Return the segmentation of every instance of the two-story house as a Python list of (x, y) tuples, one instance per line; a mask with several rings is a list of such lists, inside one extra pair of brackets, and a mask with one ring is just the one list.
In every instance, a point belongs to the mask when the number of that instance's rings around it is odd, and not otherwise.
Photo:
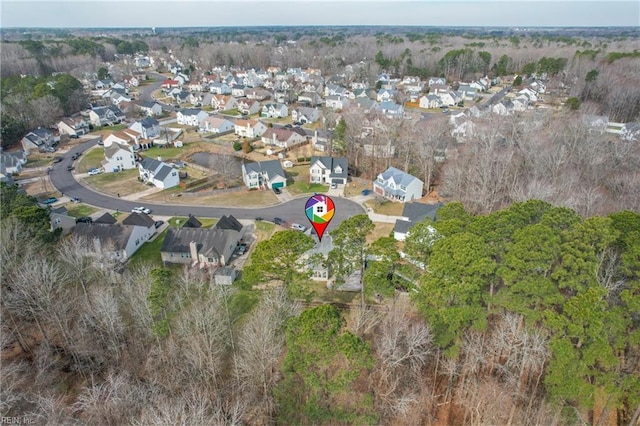
[(310, 171), (310, 183), (337, 184), (343, 185), (347, 183), (348, 163), (346, 157), (340, 157), (336, 158), (327, 156), (311, 156)]
[(234, 133), (240, 137), (251, 138), (261, 137), (267, 130), (267, 126), (263, 123), (259, 121), (255, 120), (251, 120), (237, 119), (234, 125)]
[(44, 150), (51, 149), (59, 140), (59, 136), (57, 139), (52, 132), (45, 128), (39, 128), (29, 131), (21, 140), (22, 146), (24, 151), (28, 153), (32, 150)]
[(143, 139), (148, 139), (157, 137), (160, 133), (160, 125), (158, 120), (149, 117), (137, 121), (133, 123), (128, 128), (139, 133)]
[(83, 135), (89, 133), (89, 125), (87, 121), (82, 117), (78, 116), (79, 117), (65, 117), (60, 120), (57, 125), (58, 130), (61, 135), (67, 135), (75, 137)]
[(316, 108), (302, 107), (298, 107), (291, 112), (291, 116), (294, 123), (298, 122), (302, 124), (313, 123), (319, 120), (321, 116), (320, 111)]
[(126, 119), (125, 115), (120, 109), (115, 106), (104, 106), (102, 107), (96, 107), (92, 109), (89, 113), (89, 118), (92, 124), (97, 127), (114, 125), (125, 121)]
[(286, 187), (286, 175), (279, 160), (271, 160), (262, 162), (244, 163), (242, 165), (242, 172), (243, 180), (246, 186), (251, 189), (256, 188), (262, 189), (269, 188), (282, 188)]
[(151, 183), (158, 188), (165, 189), (173, 187), (179, 184), (179, 176), (178, 171), (166, 163), (150, 158), (144, 158), (138, 165), (140, 178), (145, 183)]
[(262, 142), (267, 145), (272, 145), (281, 148), (289, 148), (293, 146), (302, 144), (307, 141), (306, 134), (301, 130), (297, 129), (275, 128), (268, 128), (261, 137)]
[(287, 106), (283, 104), (273, 103), (269, 103), (262, 106), (262, 111), (261, 116), (267, 118), (282, 118), (288, 116), (288, 110)]
[(199, 109), (192, 109), (186, 108), (178, 111), (176, 117), (177, 122), (178, 124), (194, 126), (198, 126), (209, 116), (206, 112)]
[(373, 184), (374, 193), (394, 201), (406, 202), (422, 198), (423, 182), (419, 179), (409, 174), (394, 167), (389, 167), (387, 170), (379, 174)]
[(123, 145), (115, 142), (104, 148), (105, 159), (102, 163), (102, 166), (106, 172), (117, 172), (123, 170), (135, 168), (135, 155), (132, 148), (128, 145)]

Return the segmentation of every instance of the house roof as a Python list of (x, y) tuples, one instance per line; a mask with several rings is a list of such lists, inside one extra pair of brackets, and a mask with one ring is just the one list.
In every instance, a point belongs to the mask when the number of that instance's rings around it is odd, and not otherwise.
[(242, 230), (243, 226), (236, 218), (231, 215), (227, 216), (223, 215), (216, 224), (215, 227), (219, 229), (232, 230), (238, 231), (238, 232)]
[(183, 223), (182, 228), (199, 228), (203, 225), (202, 224), (195, 216), (192, 215)]
[(201, 111), (203, 110), (192, 108), (184, 108), (186, 109), (181, 109), (179, 112), (183, 115), (197, 115), (204, 111)]
[(110, 213), (106, 212), (101, 216), (97, 219), (92, 222), (94, 223), (111, 224), (115, 224), (118, 222), (117, 221)]
[(120, 144), (116, 142), (114, 142), (109, 146), (104, 148), (105, 156), (107, 158), (112, 158), (118, 151), (123, 150), (129, 152), (130, 152), (129, 146), (125, 146)]
[(279, 160), (269, 160), (269, 161), (249, 163), (244, 163), (243, 165), (247, 173), (255, 172), (258, 173), (265, 173), (270, 180), (277, 176), (286, 177), (281, 164)]
[(124, 250), (134, 227), (128, 226), (99, 223), (77, 223), (74, 229), (73, 234), (78, 236), (92, 239), (96, 238), (100, 240), (102, 244), (111, 243), (114, 250)]
[[(346, 178), (348, 171), (348, 162), (346, 157), (337, 157), (337, 158), (326, 156), (312, 156), (310, 164), (312, 166), (318, 162), (325, 168), (330, 170), (330, 178)], [(338, 166), (341, 170), (340, 174), (335, 172), (335, 171)]]
[(398, 189), (393, 189), (388, 187), (387, 182), (392, 179), (396, 185), (402, 185), (406, 187), (414, 181), (419, 180), (415, 177), (409, 174), (394, 167), (389, 167), (387, 170), (380, 174), (385, 182), (384, 184), (388, 191), (393, 193), (397, 193), (399, 194), (405, 192)]
[(236, 244), (239, 234), (237, 231), (221, 229), (215, 227), (211, 228), (169, 228), (162, 245), (161, 252), (186, 253), (190, 253), (190, 243), (195, 241), (198, 253), (206, 257), (213, 257), (220, 258), (226, 247)]
[(396, 220), (394, 228), (394, 232), (406, 234), (411, 227), (420, 222), (424, 221), (427, 217), (432, 220), (436, 220), (437, 211), (444, 205), (443, 203), (429, 204), (415, 202), (404, 204), (402, 216), (403, 216), (409, 220)]
[(128, 217), (124, 219), (122, 223), (125, 225), (129, 225), (142, 226), (148, 228), (154, 226), (155, 222), (151, 217), (144, 213), (131, 213)]
[(154, 178), (157, 180), (163, 181), (173, 170), (173, 168), (172, 167), (168, 165), (163, 163), (162, 167), (155, 174)]

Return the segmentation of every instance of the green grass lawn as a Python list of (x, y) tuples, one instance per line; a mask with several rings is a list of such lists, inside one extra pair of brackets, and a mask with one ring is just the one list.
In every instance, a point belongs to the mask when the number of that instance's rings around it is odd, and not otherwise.
[(163, 160), (173, 159), (171, 158), (177, 158), (185, 152), (185, 147), (181, 148), (171, 147), (163, 148), (156, 146), (152, 148), (141, 153), (142, 157), (152, 158), (156, 159), (159, 155)]
[(66, 207), (70, 216), (75, 217), (80, 217), (89, 216), (99, 210), (91, 206), (79, 203), (69, 203), (64, 207)]
[(404, 204), (400, 202), (394, 202), (384, 199), (380, 197), (376, 197), (375, 199), (366, 201), (365, 204), (373, 209), (375, 213), (386, 215), (399, 216), (403, 214)]
[(153, 264), (158, 266), (162, 266), (162, 261), (160, 251), (167, 231), (165, 230), (153, 241), (144, 243), (133, 255), (129, 261), (133, 264)]
[(40, 167), (51, 165), (52, 157), (42, 157), (44, 158), (32, 159), (28, 159), (28, 162), (22, 167), (25, 169)]
[(295, 181), (292, 185), (288, 185), (287, 188), (288, 191), (293, 194), (316, 193), (324, 193), (328, 191), (329, 187), (323, 184), (314, 183), (314, 184), (310, 183), (306, 181)]
[(88, 170), (101, 167), (101, 162), (105, 159), (103, 147), (97, 146), (91, 149), (81, 156), (75, 168), (77, 172), (82, 173), (88, 172)]
[[(183, 223), (187, 221), (188, 217), (172, 217), (168, 222), (170, 226), (178, 228), (182, 226)], [(216, 218), (203, 218), (197, 217), (198, 221), (202, 224), (202, 228), (209, 228), (215, 224), (219, 220)]]

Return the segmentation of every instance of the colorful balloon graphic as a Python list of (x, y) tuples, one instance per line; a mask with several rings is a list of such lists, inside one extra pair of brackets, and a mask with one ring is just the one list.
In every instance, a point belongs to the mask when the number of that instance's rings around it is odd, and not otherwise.
[(317, 194), (309, 198), (305, 206), (305, 213), (311, 225), (315, 230), (320, 241), (324, 232), (335, 214), (335, 206), (333, 200), (329, 197), (325, 195), (321, 195)]

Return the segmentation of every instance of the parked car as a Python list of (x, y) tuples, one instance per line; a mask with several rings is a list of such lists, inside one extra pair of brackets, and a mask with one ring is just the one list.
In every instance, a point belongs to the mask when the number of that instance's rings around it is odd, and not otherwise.
[(73, 134), (69, 136), (71, 139), (79, 139), (79, 136), (77, 134)]
[(155, 221), (155, 223), (154, 224), (156, 229), (160, 227), (164, 224), (164, 221), (158, 220), (160, 221)]
[(67, 168), (68, 171), (72, 171), (74, 168), (74, 166), (72, 165), (68, 165)]
[(54, 197), (50, 197), (46, 199), (41, 203), (47, 205), (55, 203), (57, 200), (58, 199)]
[(273, 223), (277, 225), (281, 225), (284, 224), (284, 220), (278, 217), (274, 217), (272, 221), (273, 221)]
[(281, 189), (276, 187), (273, 188), (274, 193), (278, 195), (282, 193)]
[(300, 224), (294, 223), (292, 223), (291, 228), (293, 230), (297, 230), (303, 232), (305, 232), (307, 228), (304, 226)]
[(80, 153), (74, 153), (71, 158), (73, 159), (71, 160), (75, 160), (80, 157)]
[(335, 189), (337, 188), (337, 184), (335, 183), (331, 183), (330, 187), (331, 189)]
[(261, 217), (257, 217), (256, 216), (255, 221), (261, 221), (264, 219)]
[(150, 214), (151, 212), (151, 210), (142, 206), (138, 206), (140, 207), (135, 207), (130, 211), (133, 213), (141, 213)]
[(100, 169), (95, 168), (90, 170), (89, 169), (88, 174), (90, 176), (97, 175), (101, 173)]
[(55, 157), (53, 160), (53, 163), (58, 163), (62, 161), (63, 159), (64, 158), (57, 156), (59, 157)]
[(76, 218), (76, 223), (93, 223), (93, 219), (91, 217), (85, 216), (86, 217), (82, 217)]
[(237, 252), (240, 256), (246, 253), (247, 248), (247, 244), (240, 244), (238, 247)]

